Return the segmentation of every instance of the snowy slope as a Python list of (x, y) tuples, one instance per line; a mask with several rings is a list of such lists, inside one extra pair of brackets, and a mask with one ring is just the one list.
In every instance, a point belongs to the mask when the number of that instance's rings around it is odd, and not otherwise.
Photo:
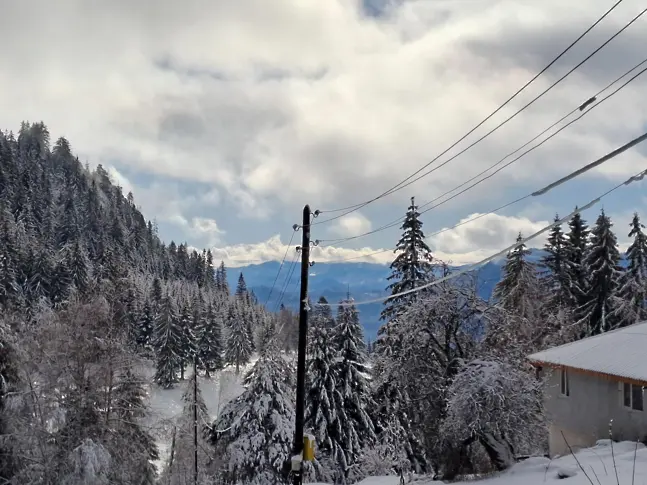
[[(609, 440), (600, 440), (596, 446), (576, 452), (575, 457), (571, 455), (551, 460), (544, 458), (531, 458), (516, 465), (506, 472), (482, 480), (465, 482), (452, 482), (456, 485), (544, 485), (548, 484), (575, 485), (640, 485), (647, 484), (647, 449), (644, 445), (631, 442), (614, 443), (612, 448)], [(395, 477), (373, 477), (360, 482), (360, 485), (399, 485), (399, 479)], [(420, 485), (430, 485), (441, 483), (432, 481), (411, 482)], [(565, 475), (563, 479), (558, 478), (558, 474)]]
[[(153, 383), (155, 368), (153, 363), (149, 363), (140, 371), (149, 384), (147, 389), (149, 397), (149, 415), (145, 424), (155, 437), (160, 453), (160, 459), (156, 465), (159, 471), (167, 459), (172, 439), (173, 427), (183, 408), (182, 396), (186, 389), (193, 371), (189, 368), (185, 375), (185, 381), (178, 383), (173, 389), (163, 390)], [(198, 381), (204, 400), (210, 415), (211, 420), (215, 419), (224, 406), (243, 392), (242, 380), (245, 373), (254, 365), (255, 359), (242, 369), (237, 377), (233, 368), (227, 368), (221, 372), (216, 373), (209, 379), (199, 376)]]

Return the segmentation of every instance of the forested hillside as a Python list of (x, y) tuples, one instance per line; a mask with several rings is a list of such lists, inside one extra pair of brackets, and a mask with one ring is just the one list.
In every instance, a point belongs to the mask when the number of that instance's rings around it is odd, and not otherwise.
[(199, 371), (209, 375), (229, 364), (239, 366), (248, 362), (255, 347), (259, 330), (271, 320), (282, 318), (281, 335), (276, 338), (287, 351), (294, 343), (294, 321), (291, 314), (269, 315), (246, 289), (244, 279), (230, 293), (223, 264), (215, 268), (210, 251), (194, 251), (185, 244), (162, 243), (154, 224), (139, 212), (132, 193), (125, 195), (113, 184), (101, 164), (92, 172), (77, 160), (67, 139), (59, 138), (50, 148), (50, 135), (44, 123), (23, 123), (18, 133), (0, 133), (0, 413), (0, 476), (2, 483), (80, 483), (89, 466), (95, 471), (92, 483), (154, 483), (156, 474), (150, 462), (158, 453), (146, 429), (137, 424), (146, 411), (144, 384), (137, 372), (145, 360), (156, 366), (155, 384), (171, 388), (183, 378), (185, 369), (196, 362)]

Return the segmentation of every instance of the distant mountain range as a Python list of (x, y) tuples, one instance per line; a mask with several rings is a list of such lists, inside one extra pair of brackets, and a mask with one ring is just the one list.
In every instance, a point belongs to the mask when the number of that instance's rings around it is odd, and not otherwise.
[[(346, 297), (348, 290), (356, 301), (368, 300), (386, 296), (387, 278), (390, 274), (388, 265), (361, 262), (353, 263), (318, 263), (310, 269), (309, 292), (312, 301), (316, 302), (322, 295), (330, 302), (337, 302)], [(280, 262), (268, 262), (228, 270), (228, 282), (234, 289), (241, 271), (249, 289), (254, 291), (261, 303), (265, 303), (279, 268)], [(482, 298), (489, 299), (495, 286), (500, 279), (504, 258), (485, 264), (476, 271), (478, 279), (478, 292)], [(365, 329), (367, 339), (374, 339), (381, 322), (379, 318), (383, 306), (382, 302), (358, 307), (361, 322)], [(296, 265), (283, 299), (285, 306), (294, 309), (298, 309), (300, 265)], [(276, 307), (287, 278), (290, 264), (286, 263), (283, 268), (266, 306), (272, 311)], [(541, 250), (531, 250), (530, 260), (537, 261), (546, 253)]]

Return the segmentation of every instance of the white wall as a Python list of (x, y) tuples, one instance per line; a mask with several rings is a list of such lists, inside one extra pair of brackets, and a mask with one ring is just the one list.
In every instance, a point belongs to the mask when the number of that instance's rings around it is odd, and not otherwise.
[[(547, 415), (550, 422), (549, 437), (550, 451), (551, 455), (563, 455), (569, 453), (562, 432), (573, 449), (591, 446), (599, 439), (609, 439), (609, 422), (613, 418), (613, 441), (628, 440), (641, 440), (647, 437), (647, 411), (638, 411), (626, 408), (623, 405), (619, 381), (576, 372), (572, 370), (568, 371), (570, 393), (569, 397), (561, 396), (560, 389), (560, 370), (549, 371), (545, 399)], [(647, 409), (647, 395), (644, 395), (644, 408)]]

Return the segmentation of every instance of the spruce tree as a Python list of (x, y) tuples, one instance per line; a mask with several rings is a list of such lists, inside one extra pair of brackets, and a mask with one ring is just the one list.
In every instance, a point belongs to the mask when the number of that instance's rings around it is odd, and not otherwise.
[(238, 374), (241, 366), (247, 364), (251, 358), (252, 350), (248, 330), (246, 323), (237, 310), (237, 304), (231, 303), (228, 310), (226, 324), (228, 332), (225, 350), (225, 361), (231, 365), (235, 365), (236, 370), (236, 374)]
[(137, 375), (128, 367), (120, 378), (114, 390), (114, 412), (118, 421), (118, 431), (123, 445), (129, 449), (124, 450), (132, 459), (139, 457), (137, 465), (131, 469), (120, 467), (123, 483), (138, 483), (142, 485), (153, 485), (156, 481), (156, 471), (154, 466), (151, 462), (159, 459), (159, 452), (154, 439), (147, 429), (140, 425), (140, 421), (147, 416), (146, 406), (148, 397), (142, 382), (142, 377)]
[(246, 283), (242, 272), (241, 272), (238, 279), (237, 287), (235, 292), (235, 296), (240, 299), (245, 298), (247, 298), (248, 295)]
[(202, 326), (197, 326), (196, 331), (198, 342), (198, 362), (201, 369), (205, 370), (207, 378), (213, 372), (220, 370), (224, 367), (224, 350), (222, 330), (221, 316), (216, 314), (212, 304), (209, 304)]
[[(497, 284), (494, 289), (493, 295), (499, 306), (512, 314), (528, 319), (532, 319), (538, 317), (538, 301), (540, 290), (536, 266), (527, 259), (530, 253), (525, 244), (521, 244), (508, 253), (503, 269), (502, 279)], [(523, 238), (520, 233), (517, 238), (517, 243), (522, 242)]]
[[(547, 253), (541, 260), (541, 265), (549, 271), (546, 277), (547, 288), (550, 292), (551, 299), (551, 304), (560, 307), (567, 305), (568, 294), (565, 288), (566, 281), (567, 247), (567, 239), (560, 224), (554, 227), (550, 232), (544, 249)], [(554, 222), (558, 222), (561, 219), (556, 214)]]
[(181, 325), (175, 305), (170, 296), (166, 295), (162, 299), (160, 314), (157, 320), (154, 335), (153, 345), (157, 355), (157, 360), (156, 373), (154, 379), (159, 385), (165, 388), (171, 388), (177, 381), (177, 377), (176, 373), (182, 363), (183, 349), (183, 334)]
[(332, 310), (328, 303), (327, 299), (325, 297), (321, 296), (318, 301), (314, 306), (310, 320), (313, 328), (319, 326), (327, 329), (331, 329), (335, 326), (335, 322), (334, 318), (332, 314)]
[(374, 424), (367, 410), (374, 408), (370, 393), (367, 377), (369, 373), (364, 339), (358, 312), (350, 296), (340, 302), (336, 318), (337, 324), (334, 330), (331, 343), (337, 354), (337, 363), (335, 367), (336, 387), (343, 402), (344, 414), (339, 416), (340, 422), (339, 427), (342, 431), (341, 441), (344, 447), (344, 454), (340, 457), (341, 461), (339, 465), (348, 479), (351, 467), (363, 448), (375, 442), (376, 438)]
[[(392, 273), (387, 279), (392, 283), (386, 288), (392, 295), (418, 287), (430, 281), (433, 277), (431, 264), (433, 257), (429, 248), (425, 241), (425, 237), (422, 228), (423, 223), (419, 219), (419, 215), (413, 196), (401, 229), (403, 233), (394, 250), (399, 253), (390, 266)], [(381, 314), (381, 319), (389, 321), (399, 314), (413, 301), (418, 297), (418, 293), (411, 293), (406, 295), (391, 298), (385, 301), (385, 307)]]
[(626, 326), (647, 319), (647, 235), (642, 231), (645, 227), (640, 220), (639, 215), (635, 213), (630, 225), (631, 230), (627, 236), (634, 238), (625, 255), (628, 261), (628, 267), (622, 276), (618, 293), (619, 297), (619, 307), (616, 311), (620, 326)]
[(585, 220), (578, 213), (573, 216), (569, 222), (569, 231), (567, 235), (566, 248), (565, 283), (564, 288), (567, 293), (570, 308), (574, 311), (584, 303), (586, 293), (588, 289), (588, 272), (584, 265), (584, 258), (586, 254), (589, 243), (589, 239), (590, 233)]
[(192, 362), (195, 355), (195, 338), (193, 332), (193, 327), (194, 317), (192, 313), (192, 309), (188, 301), (182, 305), (182, 310), (179, 319), (179, 323), (181, 339), (181, 343), (179, 352), (180, 364), (181, 379), (184, 379), (184, 373), (185, 367), (188, 363)]
[(218, 268), (217, 268), (215, 277), (216, 279), (216, 288), (221, 292), (229, 295), (230, 291), (227, 279), (227, 271), (225, 265), (222, 260)]
[(237, 483), (254, 485), (277, 484), (289, 483), (284, 469), (292, 454), (292, 445), (294, 434), (293, 370), (278, 351), (275, 345), (265, 347), (254, 366), (245, 377), (245, 390), (239, 397), (227, 404), (220, 416), (213, 425), (211, 438), (216, 447), (216, 453), (224, 458), (226, 464), (221, 478), (227, 483)]
[(612, 222), (603, 209), (591, 232), (591, 243), (586, 253), (583, 264), (590, 274), (588, 289), (585, 294), (583, 304), (577, 308), (578, 322), (583, 325), (582, 331), (584, 336), (596, 335), (610, 330), (616, 327), (619, 322), (614, 311), (617, 307), (617, 296), (622, 270), (619, 265), (620, 255), (617, 245), (617, 239), (612, 230)]
[(323, 463), (331, 463), (336, 465), (345, 461), (344, 448), (344, 432), (342, 426), (346, 420), (345, 416), (344, 399), (337, 385), (337, 352), (331, 339), (333, 330), (324, 318), (313, 318), (308, 344), (306, 371), (306, 395), (305, 428), (313, 431), (318, 451), (317, 463), (314, 468), (316, 480), (324, 482), (334, 476), (336, 470), (327, 470)]
[(150, 302), (146, 300), (138, 317), (136, 336), (136, 344), (143, 349), (150, 349), (156, 324), (156, 316)]

